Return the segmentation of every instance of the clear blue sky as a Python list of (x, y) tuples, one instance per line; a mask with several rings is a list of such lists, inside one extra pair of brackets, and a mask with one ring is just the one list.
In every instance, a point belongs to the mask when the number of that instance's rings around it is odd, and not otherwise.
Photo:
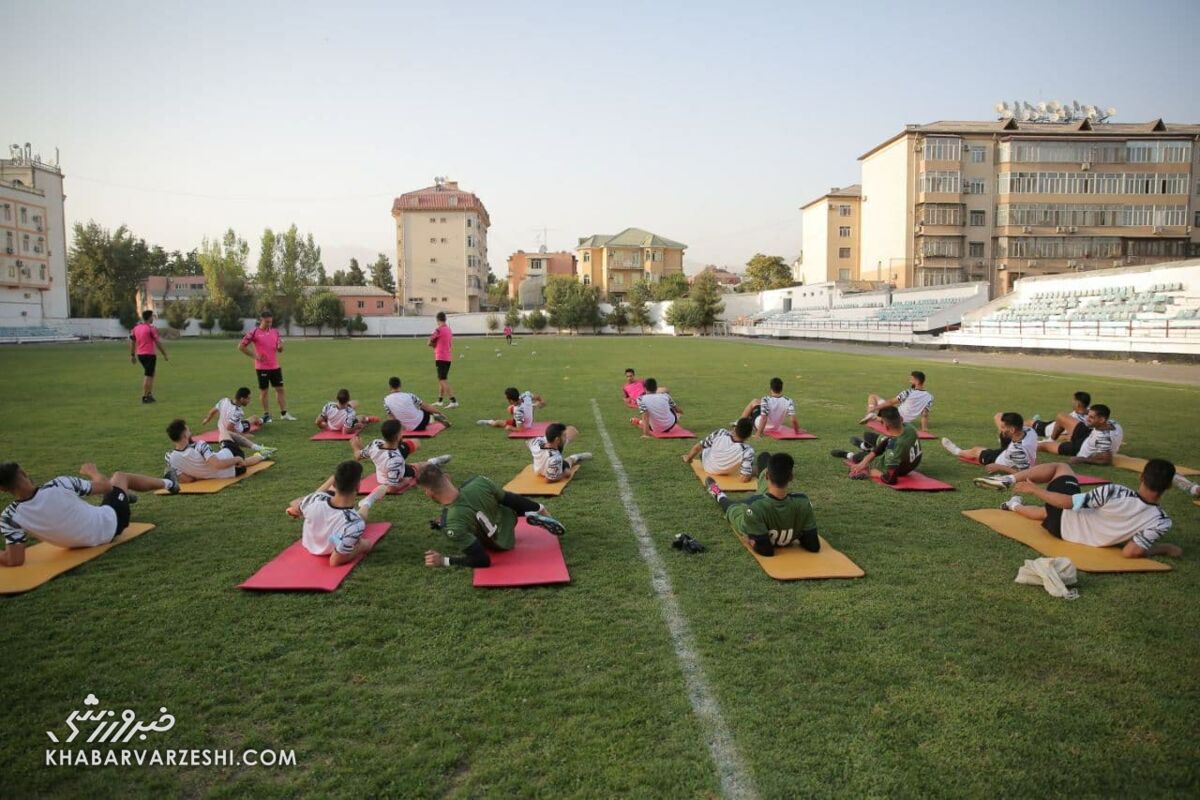
[(537, 247), (537, 230), (547, 226), (551, 249), (572, 247), (577, 237), (638, 226), (687, 243), (689, 270), (708, 262), (740, 267), (756, 250), (793, 258), (800, 248), (800, 205), (830, 189), (859, 180), (858, 156), (908, 123), (947, 119), (990, 119), (997, 100), (1072, 100), (1119, 108), (1118, 121), (1200, 122), (1196, 73), (1200, 4), (1194, 0), (1158, 2), (857, 3), (611, 3), (583, 5), (521, 2), (395, 3), (84, 2), (4, 3), (2, 134), (4, 143), (29, 141), (46, 157), (59, 147), (68, 191), (67, 220), (125, 224), (150, 241), (184, 251), (231, 225), (255, 246), (263, 228), (296, 224), (323, 245), (329, 270), (382, 250), (394, 258), (391, 197), (446, 175), (480, 195), (491, 213), (490, 262), (500, 274), (510, 251)]

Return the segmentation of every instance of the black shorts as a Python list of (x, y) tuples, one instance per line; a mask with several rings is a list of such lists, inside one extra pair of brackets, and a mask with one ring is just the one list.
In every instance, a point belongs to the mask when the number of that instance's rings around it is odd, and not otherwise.
[(113, 538), (117, 537), (128, 527), (131, 518), (130, 503), (127, 493), (122, 489), (115, 487), (103, 496), (101, 504), (113, 508), (116, 514), (117, 522)]
[[(1082, 491), (1076, 475), (1055, 477), (1047, 486), (1047, 491), (1072, 496)], [(1057, 538), (1061, 538), (1061, 521), (1064, 510), (1047, 504), (1045, 508), (1047, 517), (1042, 521), (1042, 527)]]
[(979, 455), (979, 462), (983, 465), (988, 465), (994, 463), (997, 459), (1004, 451), (1000, 449), (983, 449)]
[(284, 385), (282, 369), (280, 368), (269, 370), (256, 370), (259, 388), (262, 390), (268, 389), (268, 385), (278, 388)]
[(241, 448), (233, 441), (227, 440), (219, 443), (219, 448), (229, 450), (235, 457), (244, 458), (245, 454)]
[(1072, 431), (1071, 439), (1058, 445), (1057, 452), (1059, 455), (1070, 456), (1076, 456), (1084, 443), (1090, 435), (1092, 429), (1084, 423), (1078, 423)]
[(142, 367), (144, 372), (144, 376), (149, 377), (155, 377), (157, 355), (138, 355), (137, 358)]
[(452, 363), (453, 362), (446, 360), (435, 360), (435, 364), (437, 372), (437, 376), (439, 380), (447, 380)]
[(422, 431), (426, 430), (432, 418), (429, 412), (423, 410), (422, 420), (411, 430), (418, 431)]
[[(401, 441), (398, 447), (399, 452), (407, 459), (410, 454), (411, 454), (412, 450), (406, 441)], [(406, 475), (408, 474), (406, 470)]]
[(655, 433), (659, 434), (666, 433), (670, 431), (675, 428), (678, 422), (678, 416), (674, 414), (672, 423), (664, 429), (660, 430), (655, 429), (651, 425), (651, 433)]

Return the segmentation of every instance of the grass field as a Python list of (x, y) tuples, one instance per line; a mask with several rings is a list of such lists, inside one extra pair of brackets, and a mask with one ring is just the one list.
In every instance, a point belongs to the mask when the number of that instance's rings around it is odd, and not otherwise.
[[(429, 401), (436, 396), (430, 352), (421, 341), (292, 341), (283, 360), (295, 423), (273, 423), (258, 438), (281, 449), (277, 467), (214, 496), (143, 497), (133, 515), (158, 529), (24, 595), (0, 598), (0, 624), (8, 686), (3, 717), (3, 796), (370, 796), (711, 797), (721, 788), (603, 447), (589, 401), (596, 398), (695, 638), (704, 669), (758, 794), (765, 796), (1195, 796), (1200, 782), (1200, 631), (1199, 509), (1173, 490), (1165, 502), (1186, 555), (1169, 574), (1080, 575), (1081, 599), (1068, 603), (1012, 581), (1020, 564), (1037, 554), (961, 517), (960, 510), (994, 506), (1004, 497), (969, 485), (977, 471), (928, 442), (923, 471), (955, 483), (956, 493), (904, 494), (848, 479), (827, 452), (856, 432), (864, 395), (901, 389), (910, 368), (925, 367), (936, 402), (933, 428), (964, 445), (989, 443), (995, 410), (1053, 413), (1080, 387), (1111, 406), (1127, 432), (1125, 453), (1198, 462), (1193, 431), (1200, 389), (925, 363), (912, 359), (791, 351), (720, 340), (547, 337), (505, 347), (502, 340), (459, 340), (452, 380), (462, 401), (453, 429), (429, 442), (422, 454), (453, 453), (456, 479), (480, 472), (503, 483), (528, 461), (524, 444), (470, 423), (501, 414), (506, 384), (539, 391), (550, 403), (539, 418), (569, 421), (584, 431), (577, 448), (597, 455), (550, 509), (569, 527), (563, 545), (573, 584), (533, 590), (474, 590), (467, 570), (426, 570), (421, 553), (441, 543), (426, 525), (437, 509), (419, 493), (386, 499), (372, 518), (394, 522), (391, 533), (335, 594), (249, 594), (234, 587), (300, 535), (281, 510), (289, 500), (312, 490), (350, 450), (342, 444), (307, 442), (319, 406), (344, 385), (374, 414), (393, 373)], [(139, 404), (140, 376), (119, 344), (0, 348), (0, 460), (19, 460), (37, 481), (74, 472), (84, 459), (111, 469), (161, 473), (165, 423), (177, 415), (197, 422), (212, 403), (253, 378), (249, 362), (225, 341), (168, 343), (173, 360), (159, 368), (158, 405)], [(780, 583), (768, 579), (732, 535), (680, 455), (691, 443), (641, 440), (619, 398), (626, 365), (669, 386), (698, 435), (726, 423), (777, 374), (818, 441), (769, 443), (798, 457), (797, 486), (811, 495), (822, 534), (868, 572), (862, 580)], [(290, 768), (59, 768), (43, 766), (47, 737), (91, 691), (109, 708), (169, 709), (178, 722), (154, 741), (163, 748), (295, 748), (299, 764)], [(690, 532), (710, 548), (688, 557), (668, 546), (677, 532)], [(1134, 486), (1135, 474), (1112, 470), (1113, 479)]]

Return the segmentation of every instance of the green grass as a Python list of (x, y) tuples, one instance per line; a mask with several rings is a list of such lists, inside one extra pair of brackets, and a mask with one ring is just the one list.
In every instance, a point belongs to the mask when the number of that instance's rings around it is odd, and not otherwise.
[[(393, 373), (428, 400), (435, 395), (430, 352), (420, 341), (293, 341), (283, 359), (292, 409), (302, 422), (273, 424), (258, 438), (282, 450), (277, 467), (215, 496), (143, 497), (134, 514), (158, 529), (25, 595), (0, 599), (0, 627), (9, 682), (2, 724), (6, 797), (53, 795), (711, 797), (719, 785), (594, 423), (590, 400), (596, 397), (690, 624), (711, 683), (759, 793), (765, 796), (1195, 796), (1200, 771), (1196, 530), (1200, 511), (1174, 491), (1165, 502), (1186, 555), (1167, 575), (1080, 575), (1081, 599), (1068, 603), (1012, 581), (1022, 560), (1037, 555), (961, 517), (960, 510), (995, 505), (1002, 496), (970, 486), (975, 471), (929, 442), (923, 470), (956, 484), (957, 493), (903, 494), (848, 479), (827, 453), (853, 435), (866, 393), (896, 391), (919, 360), (800, 351), (690, 339), (526, 338), (510, 349), (499, 340), (459, 340), (452, 378), (464, 405), (452, 414), (457, 427), (427, 443), (422, 455), (450, 451), (455, 478), (481, 473), (503, 482), (527, 463), (524, 445), (470, 423), (502, 413), (502, 389), (511, 383), (543, 393), (551, 404), (540, 416), (572, 422), (584, 431), (577, 447), (597, 454), (562, 497), (546, 503), (570, 530), (562, 542), (574, 583), (564, 588), (474, 591), (467, 571), (425, 569), (421, 553), (440, 542), (426, 525), (437, 509), (417, 493), (385, 500), (372, 517), (393, 521), (393, 531), (335, 594), (249, 594), (234, 587), (299, 535), (281, 508), (317, 485), (350, 450), (340, 443), (309, 443), (312, 416), (343, 385), (374, 414)], [(167, 443), (161, 429), (176, 414), (197, 421), (214, 401), (254, 377), (232, 341), (174, 343), (171, 363), (160, 366), (157, 406), (138, 403), (140, 377), (120, 344), (1, 348), (0, 460), (17, 459), (38, 479), (73, 473), (81, 461), (158, 475)], [(812, 496), (822, 534), (868, 572), (862, 581), (776, 583), (740, 547), (680, 456), (690, 443), (641, 440), (618, 396), (626, 365), (669, 385), (697, 434), (726, 423), (777, 374), (818, 441), (776, 443), (798, 457), (797, 485)], [(1052, 413), (1079, 387), (1110, 405), (1127, 430), (1126, 452), (1198, 462), (1191, 431), (1200, 391), (1189, 387), (924, 364), (936, 400), (934, 429), (964, 445), (987, 443), (995, 410)], [(133, 707), (147, 717), (166, 704), (178, 723), (155, 741), (164, 747), (295, 748), (299, 766), (284, 769), (50, 768), (42, 766), (46, 730), (57, 729), (90, 691), (111, 708)], [(690, 532), (710, 548), (703, 556), (683, 556), (668, 546), (676, 532)], [(1136, 475), (1111, 473), (1129, 486)]]

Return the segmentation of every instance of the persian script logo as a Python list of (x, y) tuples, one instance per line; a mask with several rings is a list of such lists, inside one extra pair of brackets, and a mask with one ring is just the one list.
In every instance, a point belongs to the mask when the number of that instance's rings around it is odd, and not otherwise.
[(90, 743), (127, 744), (135, 737), (144, 742), (150, 732), (162, 733), (172, 729), (176, 721), (174, 716), (168, 713), (166, 707), (160, 707), (158, 719), (151, 722), (139, 721), (136, 712), (131, 709), (124, 709), (118, 717), (116, 710), (99, 709), (100, 701), (92, 692), (83, 700), (86, 707), (83, 711), (75, 710), (65, 720), (70, 733), (61, 739), (52, 731), (45, 732), (53, 743), (72, 743), (90, 728), (91, 733), (83, 742)]

